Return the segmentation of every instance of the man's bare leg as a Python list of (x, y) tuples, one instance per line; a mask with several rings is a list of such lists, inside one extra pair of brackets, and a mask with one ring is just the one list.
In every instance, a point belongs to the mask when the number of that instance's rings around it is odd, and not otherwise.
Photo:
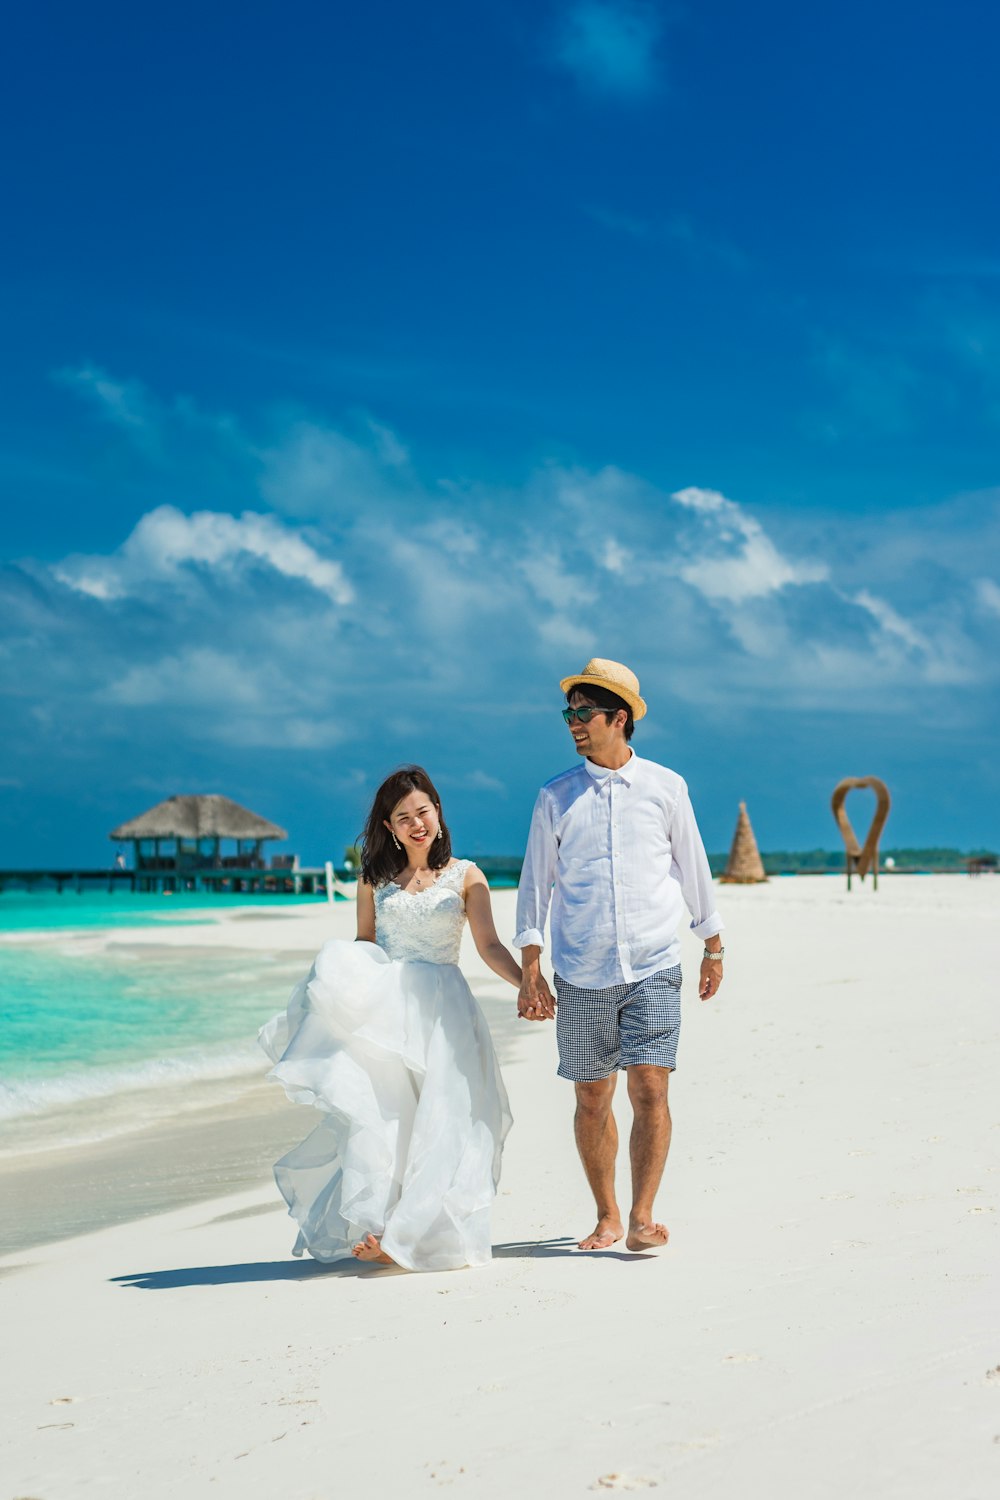
[(612, 1105), (617, 1078), (616, 1073), (605, 1079), (576, 1083), (575, 1137), (588, 1182), (595, 1197), (598, 1218), (595, 1230), (579, 1243), (579, 1248), (587, 1250), (608, 1248), (623, 1236), (624, 1229), (615, 1195), (615, 1166), (618, 1144), (618, 1135)]
[(668, 1228), (654, 1220), (653, 1206), (668, 1154), (672, 1130), (668, 1101), (669, 1069), (652, 1065), (637, 1065), (627, 1069), (628, 1089), (634, 1117), (630, 1141), (633, 1198), (626, 1243), (629, 1250), (647, 1250), (663, 1247), (669, 1238)]

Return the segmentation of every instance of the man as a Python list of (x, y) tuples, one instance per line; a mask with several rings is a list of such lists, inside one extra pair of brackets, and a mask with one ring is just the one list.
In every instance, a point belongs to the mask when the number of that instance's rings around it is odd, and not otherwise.
[[(629, 1250), (644, 1251), (666, 1245), (669, 1230), (655, 1219), (653, 1206), (671, 1141), (668, 1080), (675, 1063), (680, 1020), (681, 974), (676, 930), (683, 901), (692, 915), (691, 931), (705, 943), (699, 982), (700, 999), (708, 1000), (721, 986), (723, 951), (710, 871), (684, 780), (671, 770), (637, 756), (630, 745), (635, 722), (647, 713), (636, 675), (619, 662), (593, 658), (580, 673), (560, 682), (568, 706), (562, 710), (581, 763), (543, 785), (535, 805), (518, 893), (516, 947), (521, 950), (523, 977), (518, 999), (519, 1016), (540, 1021), (557, 1015), (558, 1075), (573, 1080), (576, 1091), (575, 1138), (597, 1208), (597, 1228), (579, 1243), (581, 1249), (606, 1249), (624, 1236)], [(612, 1105), (618, 1070), (625, 1070), (634, 1119), (630, 1142), (632, 1201), (626, 1232), (614, 1192), (618, 1136)], [(552, 947), (558, 1007), (538, 966), (550, 899)]]

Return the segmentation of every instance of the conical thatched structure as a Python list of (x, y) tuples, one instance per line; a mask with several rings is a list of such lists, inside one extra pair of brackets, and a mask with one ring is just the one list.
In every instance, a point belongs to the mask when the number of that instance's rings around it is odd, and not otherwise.
[(723, 883), (763, 883), (767, 878), (744, 802), (740, 802), (737, 822), (725, 871), (721, 878)]

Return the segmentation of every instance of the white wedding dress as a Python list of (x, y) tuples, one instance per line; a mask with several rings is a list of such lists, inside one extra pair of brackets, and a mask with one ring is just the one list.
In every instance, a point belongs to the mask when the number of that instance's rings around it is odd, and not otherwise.
[(331, 940), (321, 949), (307, 978), (294, 989), (287, 1010), (262, 1028), (258, 1040), (274, 1064), (268, 1076), (283, 1085), (290, 1100), (314, 1105), (324, 1116), (309, 1136), (274, 1165), (276, 1182), (300, 1231), (292, 1253), (308, 1252), (324, 1263), (341, 1259), (367, 1232), (376, 1235), (393, 1261), (410, 1270), (440, 1270), (485, 1264), (491, 1259), (490, 1208), (498, 1184), (503, 1143), (512, 1119), (488, 1025), (456, 963), (465, 919), (463, 887), (469, 861), (457, 861), (425, 890), (408, 894), (392, 882), (375, 890), (377, 944)]

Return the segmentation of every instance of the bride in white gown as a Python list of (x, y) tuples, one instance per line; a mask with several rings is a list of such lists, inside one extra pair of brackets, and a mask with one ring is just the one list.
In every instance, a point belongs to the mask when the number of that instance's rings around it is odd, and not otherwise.
[(505, 1089), (486, 1021), (456, 963), (466, 919), (484, 962), (516, 988), (521, 968), (496, 935), (486, 878), (471, 861), (454, 859), (438, 796), (425, 771), (412, 765), (393, 774), (380, 786), (366, 824), (357, 907), (358, 941), (327, 941), (284, 1012), (262, 1028), (259, 1040), (274, 1064), (269, 1076), (283, 1085), (290, 1099), (317, 1107), (323, 1118), (309, 1136), (275, 1165), (275, 1179), (300, 1230), (293, 1252), (329, 1262), (353, 1253), (358, 1259), (391, 1262), (410, 1270), (439, 1270), (486, 1264), (491, 1258), (490, 1208), (498, 1184), (503, 1143), (511, 1122)]

